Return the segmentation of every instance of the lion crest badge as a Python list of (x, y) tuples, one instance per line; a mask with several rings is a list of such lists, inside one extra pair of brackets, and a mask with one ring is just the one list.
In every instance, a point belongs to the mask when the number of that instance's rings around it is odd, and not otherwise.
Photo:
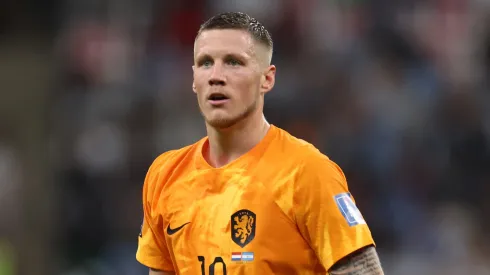
[(234, 242), (238, 245), (243, 248), (253, 240), (255, 236), (256, 226), (256, 214), (249, 210), (243, 209), (234, 213), (231, 217), (231, 237)]

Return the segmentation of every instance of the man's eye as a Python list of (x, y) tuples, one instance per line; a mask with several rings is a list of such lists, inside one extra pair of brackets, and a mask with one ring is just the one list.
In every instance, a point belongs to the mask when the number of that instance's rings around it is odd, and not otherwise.
[(229, 61), (228, 59), (228, 64), (233, 65), (231, 66), (236, 66), (241, 65), (241, 62), (235, 59), (230, 59)]
[(203, 61), (201, 64), (201, 66), (208, 67), (212, 65), (212, 62), (209, 60), (205, 60), (207, 61)]

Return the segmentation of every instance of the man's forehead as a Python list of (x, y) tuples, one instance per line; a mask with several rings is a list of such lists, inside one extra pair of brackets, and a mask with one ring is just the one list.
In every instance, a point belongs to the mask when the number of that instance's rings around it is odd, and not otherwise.
[(225, 29), (218, 29), (214, 30), (207, 30), (202, 32), (196, 39), (194, 47), (194, 55), (209, 54), (226, 51), (231, 52), (243, 53), (251, 55), (254, 53), (254, 46), (255, 44), (253, 39), (249, 33), (243, 30)]

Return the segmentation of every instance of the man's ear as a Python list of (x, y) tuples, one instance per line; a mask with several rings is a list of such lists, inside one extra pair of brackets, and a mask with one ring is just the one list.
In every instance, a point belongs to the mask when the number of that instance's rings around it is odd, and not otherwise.
[(266, 93), (270, 91), (274, 87), (275, 81), (276, 68), (275, 65), (269, 65), (264, 71), (262, 78), (261, 88), (261, 92), (265, 94)]
[[(194, 75), (193, 77), (192, 88), (192, 89), (194, 93), (197, 93), (196, 88), (194, 81)], [(192, 69), (193, 71), (193, 76), (194, 74), (195, 70), (195, 66), (193, 64)]]

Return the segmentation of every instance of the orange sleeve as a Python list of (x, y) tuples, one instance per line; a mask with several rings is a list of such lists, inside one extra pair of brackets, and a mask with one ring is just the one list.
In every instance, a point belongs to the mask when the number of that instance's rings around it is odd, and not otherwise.
[(152, 211), (152, 206), (157, 204), (152, 202), (153, 194), (158, 184), (158, 162), (163, 157), (159, 157), (151, 166), (146, 176), (143, 189), (143, 208), (144, 216), (140, 234), (138, 238), (138, 246), (136, 254), (136, 259), (142, 264), (150, 268), (167, 271), (173, 271), (174, 269), (169, 251), (166, 245), (162, 223), (162, 218), (160, 214)]
[(297, 180), (294, 197), (297, 224), (303, 236), (315, 252), (320, 262), (327, 271), (340, 259), (361, 248), (374, 243), (371, 233), (360, 212), (356, 206), (353, 197), (349, 192), (345, 176), (339, 167), (333, 162), (326, 158), (318, 161), (308, 161)]

